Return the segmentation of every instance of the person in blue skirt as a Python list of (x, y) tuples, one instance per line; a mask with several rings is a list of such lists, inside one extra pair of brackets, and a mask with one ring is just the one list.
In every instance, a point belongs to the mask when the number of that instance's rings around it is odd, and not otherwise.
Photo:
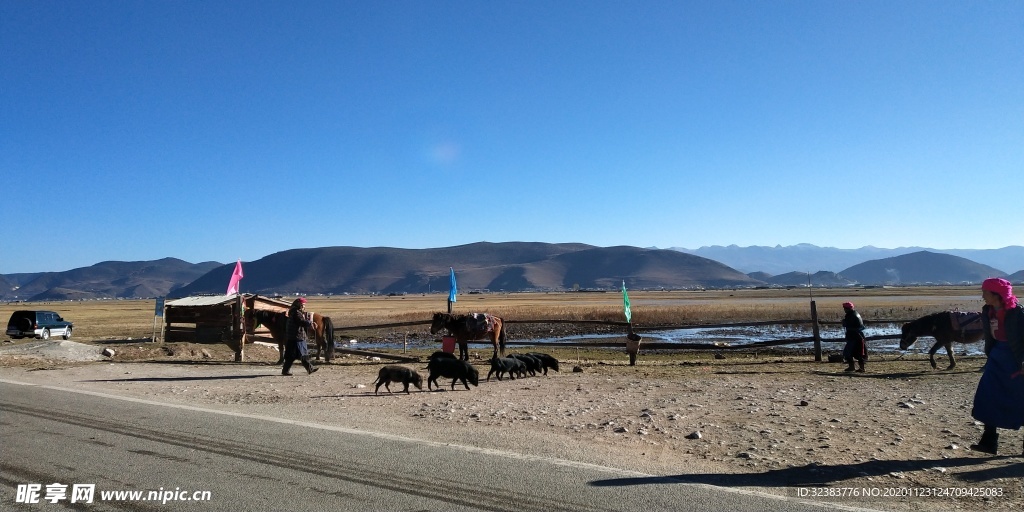
[(983, 435), (978, 443), (970, 446), (972, 450), (994, 455), (998, 452), (998, 428), (1017, 430), (1024, 425), (1024, 308), (1013, 294), (1011, 283), (1005, 279), (989, 278), (982, 283), (982, 296), (985, 304), (982, 310), (985, 335), (985, 352), (988, 358), (974, 398), (972, 416), (984, 425)]

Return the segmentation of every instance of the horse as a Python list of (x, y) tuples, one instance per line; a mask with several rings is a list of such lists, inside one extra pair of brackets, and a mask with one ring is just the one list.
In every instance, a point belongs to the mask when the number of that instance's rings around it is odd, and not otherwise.
[(279, 349), (279, 358), (275, 365), (279, 365), (283, 364), (284, 355), (283, 346), (287, 339), (286, 332), (287, 315), (285, 312), (256, 309), (253, 311), (254, 329), (262, 325), (268, 329), (273, 339), (278, 343)]
[[(322, 351), (324, 353), (324, 360), (329, 363), (334, 358), (334, 327), (331, 318), (312, 311), (310, 315), (313, 328), (307, 335), (315, 341), (316, 349), (316, 359), (320, 360)], [(273, 339), (277, 342), (279, 350), (279, 359), (275, 364), (283, 364), (285, 347), (287, 339), (286, 327), (287, 323), (287, 312), (263, 310), (258, 309), (253, 312), (256, 327), (262, 325), (267, 327)]]
[(944, 346), (949, 359), (948, 371), (954, 369), (956, 365), (952, 348), (952, 341), (968, 344), (980, 341), (984, 336), (981, 313), (976, 312), (968, 313), (946, 311), (928, 315), (916, 320), (903, 324), (900, 345), (901, 350), (907, 350), (921, 336), (931, 336), (936, 340), (929, 352), (931, 365), (934, 370), (937, 366), (934, 356), (940, 346)]
[(506, 332), (503, 326), (504, 322), (501, 318), (487, 313), (474, 313), (459, 315), (440, 313), (434, 313), (430, 330), (430, 334), (436, 334), (443, 329), (447, 330), (455, 338), (459, 348), (461, 360), (468, 360), (468, 342), (472, 341), (488, 339), (494, 347), (494, 355), (500, 353), (504, 357), (506, 341)]
[(334, 356), (335, 350), (334, 328), (333, 323), (330, 317), (315, 312), (311, 313), (313, 325), (313, 332), (309, 333), (311, 337), (315, 338), (316, 350), (316, 360), (320, 360), (322, 350), (324, 353), (324, 361), (330, 363)]

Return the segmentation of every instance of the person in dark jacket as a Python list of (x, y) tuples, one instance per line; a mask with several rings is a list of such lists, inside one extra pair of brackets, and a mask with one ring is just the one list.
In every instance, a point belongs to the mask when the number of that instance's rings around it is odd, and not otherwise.
[(985, 304), (982, 309), (983, 323), (987, 360), (974, 397), (972, 417), (984, 424), (983, 434), (979, 442), (970, 446), (972, 450), (995, 455), (998, 447), (998, 428), (1017, 430), (1024, 425), (1024, 308), (1013, 294), (1011, 283), (1005, 279), (989, 278), (982, 283), (982, 296)]
[(849, 365), (844, 371), (854, 371), (854, 359), (858, 364), (857, 372), (865, 372), (865, 362), (867, 358), (866, 341), (863, 332), (865, 328), (862, 318), (856, 310), (852, 302), (844, 302), (842, 305), (844, 309), (845, 313), (842, 324), (845, 329), (845, 338), (846, 342), (843, 352), (844, 361)]
[(293, 303), (287, 314), (286, 333), (286, 342), (284, 363), (282, 374), (287, 376), (292, 375), (289, 370), (297, 358), (310, 375), (317, 370), (309, 360), (307, 343), (308, 341), (307, 330), (312, 330), (313, 326), (309, 315), (304, 310), (304, 306), (307, 301), (302, 297), (298, 297)]

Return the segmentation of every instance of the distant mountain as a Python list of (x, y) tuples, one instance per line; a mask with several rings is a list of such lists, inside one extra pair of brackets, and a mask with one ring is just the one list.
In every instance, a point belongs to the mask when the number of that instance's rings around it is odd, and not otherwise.
[(20, 285), (11, 282), (10, 275), (3, 276), (7, 283), (0, 292), (0, 300), (58, 300), (111, 298), (158, 297), (167, 295), (171, 290), (187, 284), (223, 264), (216, 262), (208, 262), (196, 264), (173, 258), (165, 258), (160, 260), (136, 262), (108, 261), (89, 266), (62, 272), (48, 272), (33, 274), (19, 274), (19, 276), (33, 276), (29, 279), (22, 279)]
[(17, 285), (5, 276), (0, 274), (0, 297), (3, 294), (17, 289)]
[(1020, 246), (1009, 246), (999, 249), (976, 250), (972, 249), (957, 249), (941, 250), (927, 249), (929, 251), (957, 256), (992, 267), (1007, 273), (1015, 273), (1020, 271), (1024, 271), (1024, 247)]
[(925, 250), (936, 253), (955, 255), (993, 267), (1007, 273), (1024, 270), (1024, 246), (1009, 246), (1001, 249), (983, 250), (960, 249), (940, 250), (917, 247), (904, 247), (893, 249), (885, 249), (868, 246), (857, 249), (841, 249), (804, 244), (789, 246), (757, 246), (741, 247), (736, 245), (722, 246), (707, 246), (696, 249), (673, 247), (672, 249), (718, 261), (746, 273), (760, 271), (775, 275), (793, 272), (839, 271), (862, 262), (893, 257)]
[(792, 272), (771, 277), (765, 280), (769, 284), (781, 286), (801, 286), (828, 287), (851, 286), (854, 282), (839, 275), (833, 272), (824, 271), (820, 271), (813, 274), (809, 274), (805, 272)]
[(909, 254), (865, 262), (846, 269), (839, 273), (843, 277), (865, 285), (964, 284), (976, 284), (990, 277), (1005, 277), (1006, 273), (991, 267), (961, 257), (927, 251), (920, 251)]
[[(629, 289), (752, 286), (761, 283), (716, 261), (669, 250), (647, 249), (626, 246), (602, 248), (581, 244), (556, 244), (517, 242), (496, 243), (481, 242), (462, 246), (431, 249), (333, 247), (287, 250), (244, 264), (245, 274), (240, 291), (264, 294), (417, 293), (448, 290), (449, 267), (456, 269), (459, 290), (526, 291), (535, 290), (618, 289), (624, 280)], [(234, 265), (225, 265), (170, 293), (175, 297), (207, 293), (221, 293), (231, 275)]]
[(765, 272), (753, 272), (746, 274), (753, 279), (766, 282), (773, 276)]
[(0, 275), (3, 281), (0, 281), (0, 285), (6, 290), (8, 286), (15, 287), (19, 287), (39, 277), (42, 273), (16, 273), (12, 274), (8, 274)]
[[(1024, 285), (1024, 270), (1016, 272), (1006, 278), (1012, 282), (1010, 283)], [(1024, 295), (1024, 291), (1020, 292), (1015, 291), (1015, 295), (1020, 294)]]

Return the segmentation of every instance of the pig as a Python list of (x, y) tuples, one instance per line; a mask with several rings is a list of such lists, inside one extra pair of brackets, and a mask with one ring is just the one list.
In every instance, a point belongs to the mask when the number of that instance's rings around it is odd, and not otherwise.
[(461, 381), (468, 391), (470, 389), (469, 385), (478, 386), (479, 376), (478, 370), (466, 361), (459, 360), (454, 358), (444, 357), (430, 358), (427, 367), (429, 373), (427, 381), (428, 383), (428, 390), (432, 389), (432, 385), (439, 385), (436, 380), (440, 377), (453, 378), (451, 388), (453, 391), (456, 381)]
[(513, 354), (509, 356), (518, 359), (524, 363), (531, 376), (535, 376), (544, 369), (539, 358), (529, 354)]
[(496, 375), (500, 382), (504, 373), (508, 373), (510, 379), (515, 380), (517, 374), (521, 377), (525, 376), (526, 366), (522, 361), (513, 357), (501, 358), (495, 354), (491, 359), (491, 368), (487, 376), (488, 382), (491, 375)]
[(548, 354), (535, 352), (528, 353), (529, 354), (540, 359), (543, 369), (543, 373), (546, 375), (549, 368), (559, 372), (559, 363), (557, 359), (552, 356)]
[(417, 372), (409, 368), (401, 366), (390, 365), (382, 367), (379, 371), (378, 377), (375, 383), (375, 395), (377, 394), (381, 385), (385, 386), (386, 390), (390, 393), (389, 383), (402, 383), (404, 387), (403, 391), (407, 394), (410, 394), (409, 389), (410, 384), (414, 385), (417, 389), (422, 390), (422, 376)]

